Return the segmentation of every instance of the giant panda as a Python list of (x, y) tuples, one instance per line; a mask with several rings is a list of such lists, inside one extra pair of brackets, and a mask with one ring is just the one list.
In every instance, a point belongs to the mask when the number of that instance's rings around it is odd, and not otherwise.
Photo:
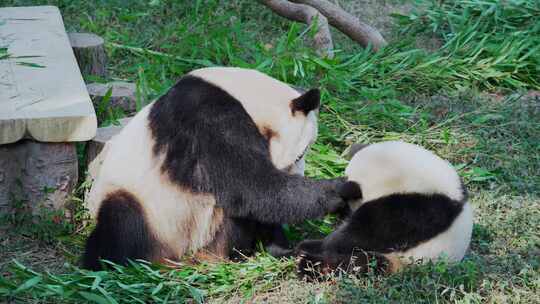
[(420, 262), (432, 261), (444, 256), (450, 261), (460, 261), (464, 256), (470, 243), (473, 221), (473, 211), (467, 199), (467, 193), (457, 173), (449, 163), (422, 147), (400, 141), (390, 141), (363, 146), (358, 145), (353, 150), (353, 156), (345, 171), (348, 182), (343, 185), (340, 191), (342, 196), (348, 200), (352, 213), (337, 229), (322, 240), (306, 240), (297, 246), (298, 262), (298, 271), (301, 277), (313, 278), (339, 270), (362, 273), (370, 269), (380, 272), (395, 272), (411, 262)]
[(281, 225), (318, 217), (347, 205), (335, 190), (342, 180), (311, 180), (302, 176), (304, 156), (317, 134), (317, 117), (320, 100), (319, 90), (313, 89), (301, 94), (287, 85), (256, 70), (222, 67), (196, 69), (183, 77), (164, 95), (145, 107), (108, 143), (101, 167), (90, 190), (86, 204), (90, 214), (96, 218), (96, 226), (87, 239), (83, 266), (90, 269), (101, 269), (100, 258), (124, 265), (129, 260), (142, 259), (153, 262), (177, 261), (186, 253), (203, 253), (220, 258), (229, 258), (236, 250), (253, 249), (256, 240), (273, 242), (281, 246), (287, 246)]

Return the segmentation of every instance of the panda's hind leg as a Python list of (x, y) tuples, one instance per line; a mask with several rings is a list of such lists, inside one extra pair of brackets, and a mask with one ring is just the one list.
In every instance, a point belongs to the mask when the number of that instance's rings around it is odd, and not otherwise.
[(144, 259), (150, 261), (156, 258), (161, 258), (155, 254), (159, 252), (161, 247), (159, 243), (153, 236), (147, 224), (144, 212), (140, 204), (134, 196), (126, 191), (120, 190), (109, 194), (104, 200), (98, 212), (96, 227), (89, 237), (86, 244), (85, 253), (83, 257), (83, 266), (88, 269), (97, 270), (101, 268), (101, 259), (110, 261), (119, 264), (126, 264), (128, 260)]

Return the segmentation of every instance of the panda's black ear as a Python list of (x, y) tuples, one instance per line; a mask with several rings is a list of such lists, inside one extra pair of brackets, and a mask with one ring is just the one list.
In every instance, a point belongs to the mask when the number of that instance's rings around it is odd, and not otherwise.
[(362, 197), (362, 192), (359, 184), (353, 181), (347, 181), (347, 182), (341, 185), (338, 190), (339, 195), (346, 201), (361, 199)]
[(317, 89), (310, 89), (309, 91), (291, 101), (291, 108), (293, 115), (297, 112), (301, 112), (306, 115), (311, 111), (319, 108), (320, 104), (320, 91)]

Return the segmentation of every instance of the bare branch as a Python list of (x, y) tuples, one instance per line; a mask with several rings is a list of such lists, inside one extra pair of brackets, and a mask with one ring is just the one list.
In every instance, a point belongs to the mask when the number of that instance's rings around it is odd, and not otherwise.
[[(371, 43), (375, 52), (387, 44), (387, 43), (379, 31), (367, 24), (361, 21), (356, 17), (340, 8), (340, 7), (326, 0), (291, 0), (299, 4), (306, 4), (316, 9), (321, 13), (328, 18), (328, 22), (332, 25), (355, 41), (366, 47)], [(287, 1), (279, 1), (283, 3)]]
[(305, 23), (309, 26), (312, 26), (314, 22), (317, 22), (317, 32), (314, 37), (314, 44), (317, 51), (321, 54), (328, 57), (333, 57), (333, 42), (328, 23), (327, 18), (316, 9), (308, 5), (292, 3), (292, 2), (284, 0), (261, 0), (261, 2), (277, 14), (288, 19), (300, 22)]

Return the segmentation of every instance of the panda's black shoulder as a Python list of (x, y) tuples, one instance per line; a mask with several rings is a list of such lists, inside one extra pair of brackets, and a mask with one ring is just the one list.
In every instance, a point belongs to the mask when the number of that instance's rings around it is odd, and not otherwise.
[(239, 100), (235, 98), (225, 90), (199, 77), (188, 75), (179, 80), (170, 90), (153, 104), (148, 115), (148, 125), (153, 142), (152, 150), (155, 156), (164, 154), (164, 160), (161, 168), (163, 173), (167, 175), (172, 182), (198, 193), (202, 192), (206, 193), (220, 191), (216, 188), (226, 188), (227, 181), (235, 180), (234, 176), (245, 170), (241, 168), (254, 159), (259, 159), (260, 168), (252, 168), (260, 171), (260, 176), (264, 176), (263, 170), (268, 171), (269, 151), (267, 140), (260, 134), (256, 125)]
[[(242, 106), (240, 102), (223, 89), (199, 77), (188, 75), (183, 77), (164, 95), (153, 104), (148, 117), (149, 125), (155, 144), (154, 153), (162, 152), (164, 148), (171, 145), (174, 140), (181, 140), (182, 135), (193, 137), (200, 141), (211, 140), (203, 136), (206, 132), (212, 130), (215, 136), (222, 135), (227, 128), (243, 128), (249, 133), (253, 124), (249, 116)], [(228, 126), (223, 125), (223, 119), (235, 118), (227, 122)]]

